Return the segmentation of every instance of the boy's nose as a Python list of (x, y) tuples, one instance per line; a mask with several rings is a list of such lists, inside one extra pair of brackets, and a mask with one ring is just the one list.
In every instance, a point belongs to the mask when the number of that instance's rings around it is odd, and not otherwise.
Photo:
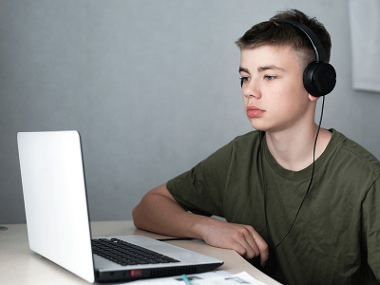
[(242, 89), (243, 95), (248, 98), (251, 97), (255, 97), (256, 99), (260, 99), (261, 97), (261, 91), (259, 85), (259, 83), (254, 81), (255, 80), (251, 78), (251, 79), (243, 84)]

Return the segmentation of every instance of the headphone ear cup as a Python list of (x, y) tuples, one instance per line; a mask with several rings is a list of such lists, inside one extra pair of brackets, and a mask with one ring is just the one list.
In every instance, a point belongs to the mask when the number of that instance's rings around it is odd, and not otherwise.
[(335, 70), (331, 64), (323, 62), (312, 62), (304, 69), (303, 80), (304, 86), (308, 93), (315, 97), (325, 96), (332, 91), (335, 86), (336, 82), (336, 74)]

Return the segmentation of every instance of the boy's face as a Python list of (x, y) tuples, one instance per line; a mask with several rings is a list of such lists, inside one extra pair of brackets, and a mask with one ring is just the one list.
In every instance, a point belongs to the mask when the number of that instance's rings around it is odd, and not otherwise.
[(246, 114), (255, 129), (273, 132), (276, 132), (301, 126), (310, 118), (314, 121), (314, 112), (315, 104), (312, 102), (318, 100), (308, 94), (303, 85), (303, 69), (299, 55), (300, 54), (289, 46), (280, 47), (263, 46), (253, 49), (246, 49), (241, 51), (241, 62), (239, 71), (242, 78), (242, 89), (244, 105)]

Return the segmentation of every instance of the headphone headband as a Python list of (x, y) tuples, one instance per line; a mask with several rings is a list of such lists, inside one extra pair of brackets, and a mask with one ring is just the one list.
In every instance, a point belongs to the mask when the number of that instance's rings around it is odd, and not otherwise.
[(290, 24), (301, 30), (307, 37), (311, 43), (315, 53), (315, 61), (307, 65), (304, 71), (303, 76), (303, 80), (304, 86), (308, 93), (316, 97), (324, 96), (331, 92), (335, 86), (336, 82), (336, 73), (334, 67), (325, 61), (326, 59), (326, 53), (320, 41), (314, 32), (308, 27), (298, 22), (289, 20), (281, 20), (278, 22), (282, 22)]
[(283, 22), (288, 23), (298, 28), (307, 36), (311, 43), (313, 47), (315, 54), (316, 62), (324, 62), (326, 59), (326, 54), (324, 49), (319, 39), (313, 31), (308, 27), (298, 22), (289, 20), (280, 20), (280, 22)]

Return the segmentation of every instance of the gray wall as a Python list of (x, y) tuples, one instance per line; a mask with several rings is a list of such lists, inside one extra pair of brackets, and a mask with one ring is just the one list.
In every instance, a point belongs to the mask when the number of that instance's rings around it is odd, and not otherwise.
[(25, 219), (15, 133), (23, 131), (78, 129), (82, 135), (91, 216), (92, 220), (114, 220), (131, 219), (131, 210), (148, 190), (183, 172), (235, 137), (253, 129), (244, 114), (238, 76), (239, 51), (233, 42), (254, 24), (266, 20), (278, 11), (288, 8), (297, 8), (321, 20), (333, 37), (332, 63), (338, 72), (338, 82), (334, 92), (327, 97), (323, 127), (334, 127), (361, 144), (380, 158), (380, 128), (377, 108), (380, 104), (380, 93), (354, 91), (351, 87), (351, 50), (347, 0), (295, 0), (251, 1), (149, 0), (107, 1), (79, 0), (0, 0), (0, 121), (1, 125), (0, 150), (0, 223), (23, 223)]

